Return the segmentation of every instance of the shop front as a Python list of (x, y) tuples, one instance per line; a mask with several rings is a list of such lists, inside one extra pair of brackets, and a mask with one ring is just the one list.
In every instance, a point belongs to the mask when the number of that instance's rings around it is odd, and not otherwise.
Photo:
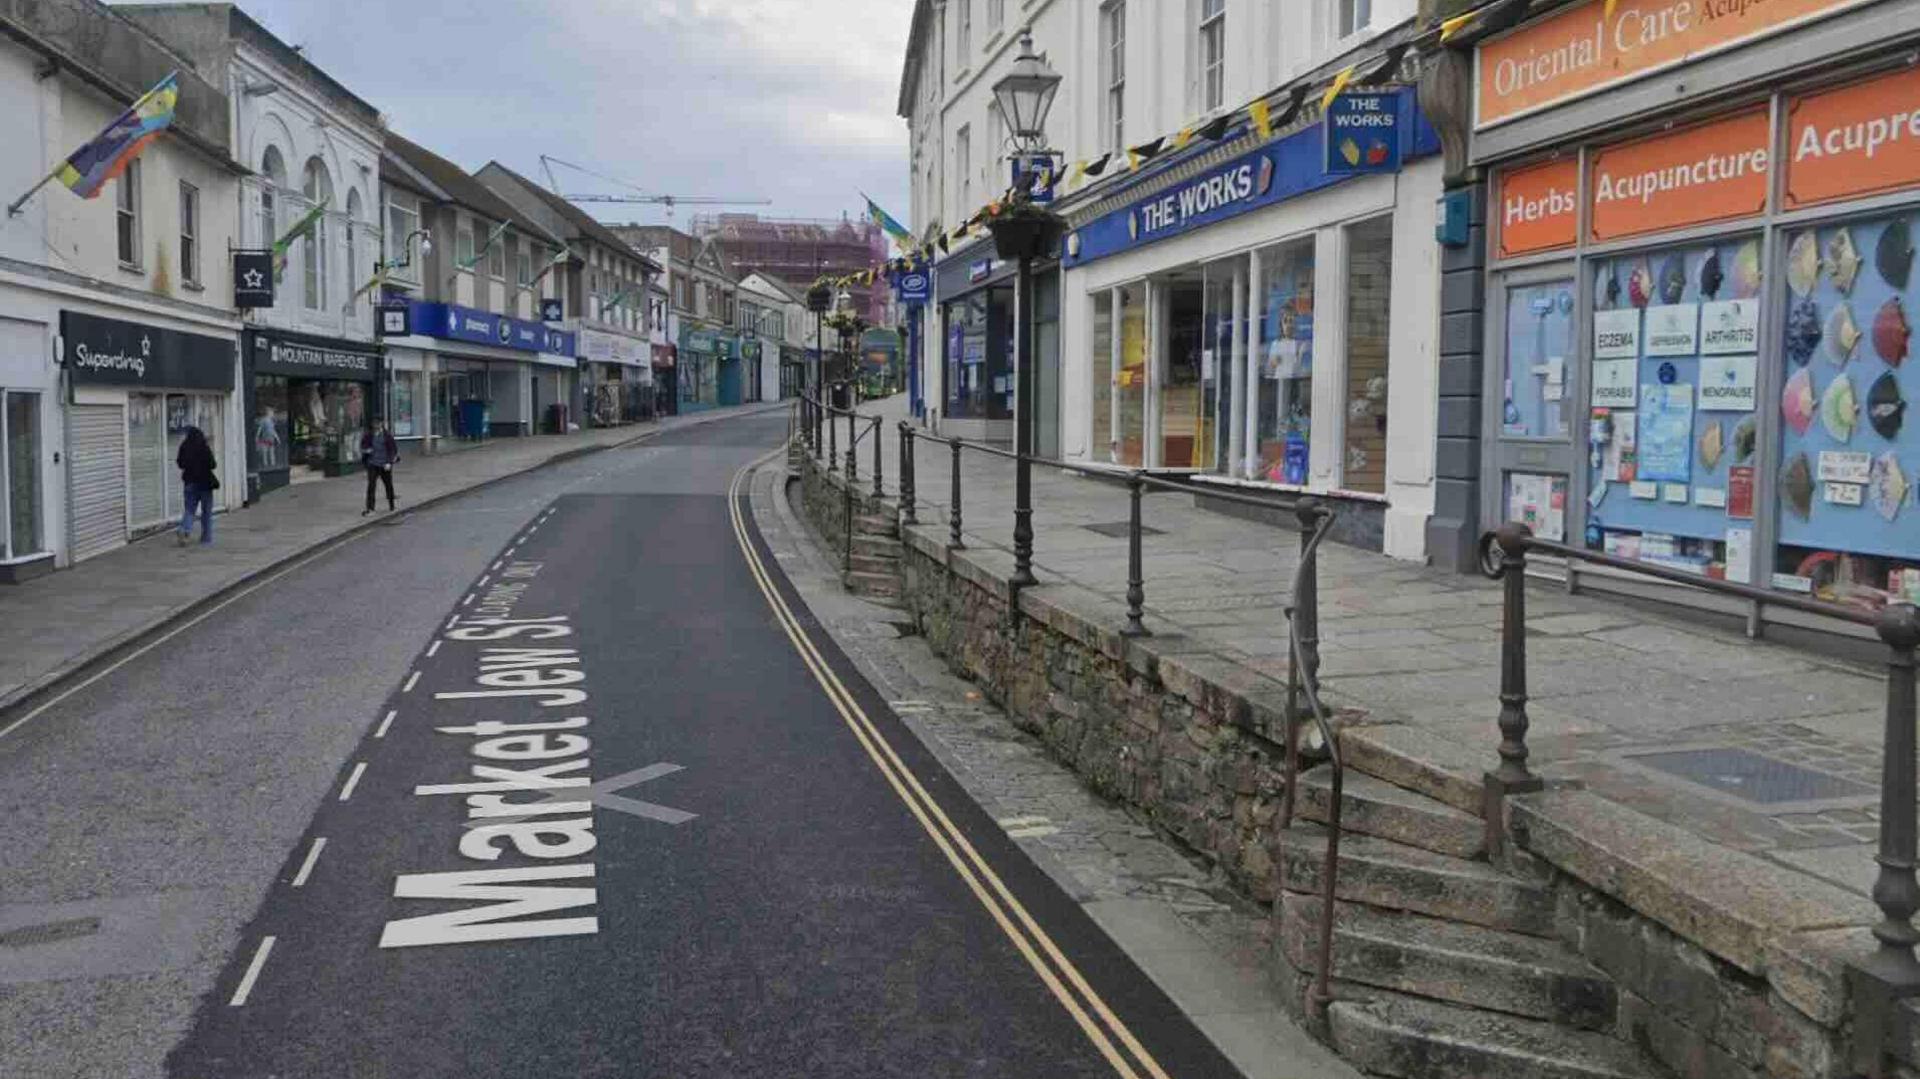
[(383, 369), (381, 352), (372, 345), (277, 331), (247, 330), (246, 342), (249, 433), (247, 462), (252, 497), (285, 485), (340, 475), (358, 467), (358, 440), (376, 400)]
[[(1264, 141), (1254, 134), (1181, 161), (1092, 206), (1069, 211), (1058, 333), (1063, 346), (1061, 439), (1066, 458), (1100, 466), (1191, 471), (1198, 482), (1285, 492), (1313, 492), (1342, 502), (1340, 539), (1406, 559), (1426, 557), (1425, 523), (1433, 508), (1439, 276), (1434, 242), (1435, 204), (1442, 189), (1437, 139), (1404, 87), (1341, 97), (1335, 105), (1368, 116), (1365, 143), (1344, 168), (1321, 120)], [(949, 380), (955, 352), (968, 359), (968, 339), (947, 315)], [(984, 366), (992, 387), (994, 352), (989, 339)], [(1038, 291), (1035, 311), (1044, 327), (1048, 304)]]
[(0, 317), (0, 583), (12, 583), (53, 570), (59, 545), (60, 475), (50, 449), (56, 444), (61, 396), (49, 346), (52, 335), (46, 322)]
[[(410, 301), (408, 336), (384, 338), (394, 372), (389, 394), (390, 413), (397, 435), (403, 424), (435, 452), (490, 438), (563, 430), (572, 413), (579, 362), (575, 356), (575, 334), (543, 324), (442, 302)], [(411, 416), (402, 414), (403, 399), (412, 405)]]
[[(184, 509), (183, 491), (175, 456), (190, 426), (204, 432), (228, 482), (215, 496), (216, 509), (237, 506), (243, 485), (232, 481), (240, 470), (223, 467), (238, 457), (232, 451), (237, 416), (235, 340), (67, 310), (60, 315), (62, 357), (71, 390), (66, 419), (68, 437), (70, 560), (76, 562), (125, 544), (130, 538), (176, 525)], [(25, 459), (15, 442), (39, 438), (33, 419), (10, 394), (6, 419), (10, 462)], [(10, 522), (9, 535), (44, 545), (29, 515)], [(25, 479), (9, 470), (10, 484)]]
[[(940, 315), (942, 386), (944, 390), (938, 428), (944, 435), (1007, 444), (1012, 443), (1015, 400), (1013, 334), (1015, 311), (1015, 264), (996, 258), (990, 241), (959, 251), (937, 265), (935, 301)], [(829, 341), (828, 367), (842, 376), (853, 374), (844, 367), (845, 360)]]
[[(1574, 139), (1552, 138), (1555, 115), (1599, 86), (1576, 78), (1531, 89), (1523, 111), (1491, 76), (1511, 57), (1535, 54), (1582, 22), (1605, 18), (1598, 2), (1524, 27), (1483, 45), (1476, 153), (1511, 150), (1492, 165), (1482, 522), (1522, 521), (1541, 534), (1638, 561), (1868, 608), (1920, 598), (1920, 512), (1913, 508), (1920, 435), (1903, 424), (1908, 396), (1920, 390), (1907, 358), (1915, 293), (1914, 244), (1920, 230), (1920, 91), (1920, 73), (1908, 63), (1916, 22), (1902, 27), (1835, 1), (1818, 30), (1787, 33), (1759, 8), (1685, 30), (1691, 52), (1723, 51), (1670, 77), (1728, 90), (1710, 107), (1622, 115)], [(1680, 591), (1600, 567), (1564, 567), (1584, 585), (1677, 598)], [(1732, 602), (1727, 611), (1793, 622), (1792, 613)], [(1632, 71), (1630, 53), (1613, 66)]]
[(679, 412), (692, 412), (741, 403), (743, 390), (737, 340), (732, 335), (713, 330), (683, 329), (677, 355), (679, 375)]
[(652, 344), (651, 349), (651, 361), (655, 415), (676, 415), (678, 411), (678, 383), (676, 363), (676, 346), (668, 344)]
[(639, 421), (651, 415), (653, 375), (650, 344), (642, 338), (583, 327), (579, 332), (583, 380), (588, 396), (586, 417), (593, 426), (611, 426)]
[(779, 394), (782, 399), (799, 397), (805, 390), (807, 354), (805, 349), (796, 346), (782, 345), (779, 349), (780, 364), (779, 373)]

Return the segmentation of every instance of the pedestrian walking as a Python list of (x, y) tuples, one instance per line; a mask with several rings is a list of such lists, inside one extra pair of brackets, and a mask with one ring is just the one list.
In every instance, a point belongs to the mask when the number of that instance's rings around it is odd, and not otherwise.
[(183, 546), (187, 543), (197, 506), (201, 522), (201, 545), (211, 544), (213, 536), (212, 516), (213, 506), (213, 493), (220, 485), (216, 475), (217, 464), (215, 456), (203, 432), (197, 427), (189, 426), (176, 456), (176, 463), (182, 474), (184, 510), (176, 531), (177, 545)]
[(361, 458), (367, 477), (364, 516), (374, 512), (376, 483), (383, 483), (389, 511), (395, 508), (396, 499), (393, 480), (393, 468), (399, 458), (397, 443), (383, 421), (375, 419), (363, 434), (361, 441)]

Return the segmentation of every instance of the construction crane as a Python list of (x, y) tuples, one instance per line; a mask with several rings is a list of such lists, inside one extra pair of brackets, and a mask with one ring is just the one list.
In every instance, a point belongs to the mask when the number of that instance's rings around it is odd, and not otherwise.
[[(667, 295), (667, 313), (670, 314), (673, 299), (671, 267), (674, 208), (678, 205), (772, 205), (771, 200), (763, 198), (734, 198), (646, 193), (643, 189), (626, 181), (599, 173), (579, 165), (542, 154), (540, 160), (548, 182), (555, 195), (571, 202), (588, 203), (650, 204), (664, 206), (668, 231), (666, 246), (667, 256), (663, 268), (665, 275), (663, 286)], [(553, 171), (552, 165), (560, 165), (642, 193), (631, 195), (581, 194), (563, 194)]]

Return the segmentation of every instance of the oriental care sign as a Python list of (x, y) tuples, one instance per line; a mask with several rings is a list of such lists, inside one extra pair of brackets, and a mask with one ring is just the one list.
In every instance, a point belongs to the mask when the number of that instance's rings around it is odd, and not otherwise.
[(255, 372), (318, 379), (372, 381), (376, 378), (377, 354), (261, 336), (255, 340), (254, 366)]
[(65, 311), (61, 312), (62, 362), (74, 384), (213, 390), (231, 390), (234, 385), (234, 340), (183, 332), (142, 324)]

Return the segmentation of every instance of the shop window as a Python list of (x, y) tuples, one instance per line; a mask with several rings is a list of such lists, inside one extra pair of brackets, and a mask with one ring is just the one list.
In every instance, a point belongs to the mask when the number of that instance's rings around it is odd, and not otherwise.
[(183, 283), (197, 286), (200, 282), (200, 193), (197, 187), (183, 181), (180, 185), (179, 243), (180, 275)]
[(1157, 400), (1159, 411), (1160, 467), (1179, 469), (1209, 467), (1212, 423), (1204, 404), (1202, 377), (1209, 337), (1204, 310), (1204, 277), (1197, 266), (1168, 276), (1162, 284), (1166, 305), (1164, 317), (1164, 360), (1160, 370), (1161, 382)]
[(140, 228), (142, 161), (135, 159), (130, 161), (116, 183), (116, 236), (118, 261), (125, 267), (139, 268), (141, 255)]
[(947, 399), (946, 416), (953, 418), (980, 419), (1011, 419), (1013, 390), (1010, 353), (1012, 289), (1001, 287), (980, 290), (946, 306), (947, 339), (945, 345)]
[(1115, 383), (1115, 463), (1137, 467), (1144, 464), (1146, 401), (1148, 366), (1147, 283), (1137, 282), (1116, 290), (1119, 299), (1118, 328), (1120, 339), (1119, 363)]
[(4, 493), (6, 508), (4, 527), (0, 529), (0, 557), (19, 558), (44, 552), (44, 497), (42, 489), (40, 463), (41, 453), (40, 394), (25, 392), (0, 392), (0, 466), (0, 493)]
[[(1752, 580), (1753, 486), (1758, 417), (1755, 413), (1757, 300), (1762, 282), (1757, 240), (1734, 241), (1663, 249), (1592, 262), (1593, 328), (1589, 390), (1587, 545), (1613, 554), (1741, 582)], [(1511, 367), (1515, 377), (1544, 365), (1545, 397), (1553, 404), (1556, 359), (1529, 343), (1546, 334), (1569, 301), (1550, 290), (1509, 312), (1509, 336), (1519, 321), (1534, 320), (1542, 325), (1514, 342), (1524, 359)]]
[(1256, 408), (1254, 445), (1248, 448), (1256, 463), (1256, 479), (1302, 486), (1307, 482), (1312, 431), (1312, 384), (1314, 368), (1314, 238), (1308, 237), (1259, 251), (1261, 282), (1258, 314), (1259, 354), (1257, 398), (1251, 390), (1248, 402)]
[(393, 371), (391, 377), (390, 390), (391, 396), (388, 413), (391, 433), (397, 438), (417, 437), (423, 433), (419, 429), (421, 399), (419, 390), (424, 379), (424, 373), (416, 371)]
[(1114, 316), (1115, 294), (1112, 290), (1102, 290), (1092, 296), (1091, 355), (1092, 384), (1091, 451), (1094, 460), (1115, 461), (1113, 406), (1115, 398)]
[(129, 527), (138, 530), (168, 523), (167, 492), (170, 462), (167, 455), (165, 395), (132, 392), (128, 397), (128, 445)]
[[(1563, 439), (1568, 435), (1569, 393), (1573, 352), (1574, 282), (1570, 279), (1507, 289), (1501, 434), (1507, 437)], [(1634, 395), (1628, 391), (1625, 397), (1611, 403), (1631, 408)]]
[[(1920, 602), (1920, 515), (1913, 492), (1920, 481), (1917, 428), (1906, 424), (1907, 401), (1920, 391), (1920, 378), (1910, 357), (1912, 318), (1920, 285), (1913, 272), (1913, 238), (1920, 229), (1920, 215), (1908, 212), (1785, 233), (1781, 241), (1787, 254), (1782, 356), (1767, 359), (1779, 366), (1780, 452), (1776, 474), (1779, 538), (1770, 582), (1776, 587), (1871, 610), (1890, 602)], [(1743, 483), (1728, 483), (1730, 515), (1736, 491), (1751, 516), (1753, 470), (1747, 468)]]
[(1204, 268), (1204, 307), (1199, 373), (1201, 428), (1192, 467), (1226, 471), (1233, 467), (1229, 450), (1236, 421), (1244, 425), (1232, 388), (1236, 362), (1235, 342), (1244, 325), (1234, 320), (1234, 292), (1236, 287), (1244, 289), (1244, 281), (1236, 279), (1245, 272), (1245, 256), (1207, 264)]
[(1345, 448), (1341, 486), (1347, 490), (1385, 494), (1388, 435), (1388, 389), (1391, 306), (1392, 218), (1383, 216), (1347, 229), (1346, 395)]
[(277, 472), (289, 468), (288, 440), (290, 435), (287, 378), (275, 375), (256, 375), (254, 382), (254, 415), (252, 426), (253, 467), (259, 472)]

